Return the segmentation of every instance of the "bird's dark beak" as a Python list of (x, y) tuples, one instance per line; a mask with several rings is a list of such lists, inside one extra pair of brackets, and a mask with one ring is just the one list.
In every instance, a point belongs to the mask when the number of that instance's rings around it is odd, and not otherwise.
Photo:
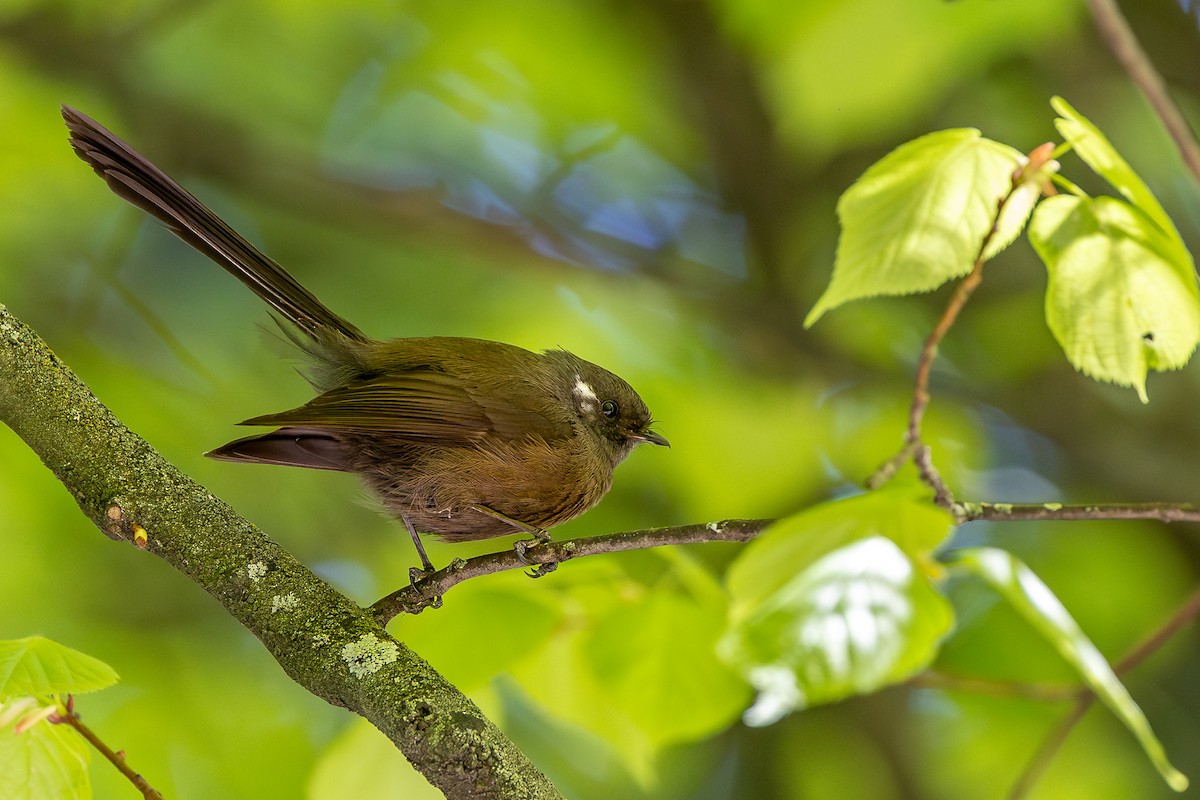
[(669, 441), (663, 436), (651, 430), (647, 429), (640, 432), (632, 434), (629, 438), (636, 442), (643, 442), (650, 443), (661, 446), (670, 447)]

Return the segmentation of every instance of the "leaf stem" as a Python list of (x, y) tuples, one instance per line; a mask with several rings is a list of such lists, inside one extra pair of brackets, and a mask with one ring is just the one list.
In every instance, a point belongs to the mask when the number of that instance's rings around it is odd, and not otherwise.
[(129, 766), (122, 752), (115, 752), (93, 731), (81, 721), (80, 715), (73, 710), (69, 699), (67, 704), (61, 707), (53, 719), (57, 724), (65, 724), (73, 728), (140, 791), (147, 800), (163, 800), (163, 795), (156, 790), (138, 773)]
[(1082, 199), (1087, 199), (1090, 197), (1085, 191), (1072, 181), (1056, 172), (1050, 179), (1052, 183), (1064, 189), (1069, 193)]
[(907, 459), (911, 457), (923, 481), (934, 489), (936, 503), (950, 510), (953, 505), (953, 496), (933, 463), (929, 447), (922, 443), (921, 432), (923, 419), (930, 401), (929, 386), (932, 368), (940, 343), (950, 331), (962, 310), (982, 281), (985, 254), (998, 231), (1000, 218), (1006, 205), (1026, 177), (1026, 162), (1015, 170), (1009, 190), (997, 200), (991, 226), (981, 241), (971, 272), (958, 284), (946, 308), (925, 342), (918, 361), (913, 397), (902, 450), (877, 470), (866, 482), (868, 488), (875, 489), (887, 482)]

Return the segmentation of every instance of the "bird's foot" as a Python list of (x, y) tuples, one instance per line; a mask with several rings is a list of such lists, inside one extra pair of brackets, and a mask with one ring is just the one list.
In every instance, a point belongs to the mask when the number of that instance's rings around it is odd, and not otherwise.
[[(429, 565), (427, 569), (413, 567), (409, 569), (410, 584), (413, 590), (419, 595), (422, 593), (418, 585), (419, 582), (434, 575), (436, 571)], [(436, 608), (441, 608), (443, 601), (441, 595), (436, 595), (429, 600), (427, 607)]]
[[(525, 573), (532, 578), (539, 578), (556, 570), (558, 566), (558, 561), (542, 562), (534, 561), (527, 556), (528, 551), (550, 541), (547, 533), (544, 538), (538, 537), (533, 539), (515, 541), (513, 547), (517, 558), (523, 563), (533, 568)], [(541, 531), (544, 535), (546, 531)]]

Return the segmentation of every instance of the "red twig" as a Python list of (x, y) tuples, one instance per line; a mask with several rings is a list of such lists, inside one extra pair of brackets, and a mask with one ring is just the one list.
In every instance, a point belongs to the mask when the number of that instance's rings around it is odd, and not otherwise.
[(55, 723), (68, 725), (74, 729), (124, 775), (143, 795), (148, 800), (163, 800), (163, 796), (156, 790), (138, 773), (129, 766), (122, 752), (115, 752), (88, 727), (81, 720), (80, 716), (74, 711), (72, 699), (68, 697), (67, 706), (51, 718)]
[(916, 371), (914, 391), (903, 446), (899, 453), (879, 468), (867, 481), (867, 487), (873, 489), (887, 482), (907, 460), (912, 459), (923, 481), (934, 489), (936, 502), (944, 508), (952, 509), (953, 496), (934, 465), (928, 447), (922, 443), (921, 434), (923, 418), (930, 401), (929, 386), (932, 367), (940, 344), (955, 323), (962, 310), (982, 280), (986, 252), (997, 234), (1002, 212), (1016, 190), (1027, 178), (1028, 174), (1041, 168), (1050, 152), (1044, 145), (1030, 154), (1030, 158), (1015, 170), (1009, 190), (998, 199), (991, 226), (981, 241), (971, 272), (958, 284), (946, 308), (923, 345)]

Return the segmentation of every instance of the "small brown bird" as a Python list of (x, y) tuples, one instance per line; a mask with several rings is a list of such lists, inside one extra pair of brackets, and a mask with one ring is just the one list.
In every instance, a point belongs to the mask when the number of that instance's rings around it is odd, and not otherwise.
[(500, 342), (454, 337), (372, 339), (329, 309), (272, 259), (265, 255), (152, 163), (91, 118), (65, 105), (62, 110), (75, 152), (97, 172), (117, 195), (161, 220), (176, 235), (233, 274), (294, 327), (290, 337), (311, 360), (309, 379), (320, 394), (299, 408), (245, 420), (244, 425), (278, 426), (274, 431), (233, 441), (206, 454), (221, 460), (286, 465), (357, 473), (410, 533), (426, 571), (433, 571), (417, 532), (436, 534), (449, 541), (468, 541), (524, 531), (546, 540), (545, 529), (572, 519), (594, 506), (610, 489), (614, 469), (640, 443), (669, 444), (651, 428), (651, 414), (633, 387), (615, 374), (560, 349), (536, 353)]

